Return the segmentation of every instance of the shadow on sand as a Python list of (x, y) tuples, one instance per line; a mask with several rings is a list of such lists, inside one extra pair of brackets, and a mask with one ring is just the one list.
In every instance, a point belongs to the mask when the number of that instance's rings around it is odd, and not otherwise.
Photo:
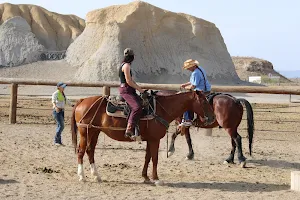
[(253, 163), (259, 166), (268, 166), (274, 168), (291, 169), (300, 170), (300, 163), (294, 162), (290, 162), (282, 160), (250, 160), (246, 161), (249, 163)]
[(178, 188), (197, 189), (209, 189), (225, 191), (238, 192), (267, 192), (285, 190), (287, 190), (291, 187), (288, 185), (271, 184), (261, 183), (235, 182), (221, 183), (216, 182), (210, 183), (195, 182), (191, 183), (187, 182), (180, 182), (178, 183), (167, 183), (166, 185), (170, 187)]
[[(290, 186), (289, 185), (281, 184), (271, 184), (263, 183), (255, 182), (257, 183), (241, 182), (229, 182), (225, 183), (215, 182), (179, 182), (175, 183), (165, 183), (162, 187), (178, 188), (193, 189), (205, 189), (216, 190), (234, 192), (268, 192), (285, 190), (289, 190)], [(108, 180), (110, 181), (104, 181), (102, 182), (111, 183), (115, 183), (127, 185), (153, 185), (154, 187), (154, 183), (132, 182), (134, 181), (114, 181)]]
[(1, 179), (0, 177), (0, 184), (6, 184), (19, 183), (18, 181), (10, 179)]

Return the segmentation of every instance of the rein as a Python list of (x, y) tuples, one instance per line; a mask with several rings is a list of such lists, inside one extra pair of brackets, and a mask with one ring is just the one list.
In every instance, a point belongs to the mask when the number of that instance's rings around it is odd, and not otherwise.
[[(164, 125), (165, 125), (166, 129), (167, 141), (167, 149), (168, 147), (168, 139), (169, 141), (168, 137), (169, 139), (168, 135), (169, 123), (165, 120), (159, 116), (154, 113), (154, 115), (155, 119), (156, 119), (161, 123)], [(159, 102), (160, 101), (156, 101), (165, 112), (171, 117), (172, 117)], [(167, 151), (167, 158), (169, 157), (168, 152), (168, 148)]]
[[(91, 128), (102, 129), (119, 130), (126, 130), (126, 128), (116, 127), (106, 127), (96, 126), (92, 124), (102, 104), (104, 100), (108, 96), (103, 96), (105, 97), (99, 97), (89, 108), (77, 124), (78, 127), (84, 127), (88, 129)], [(101, 101), (98, 106), (95, 113), (94, 114), (91, 120), (88, 124), (81, 123), (82, 121), (91, 109), (101, 98)]]

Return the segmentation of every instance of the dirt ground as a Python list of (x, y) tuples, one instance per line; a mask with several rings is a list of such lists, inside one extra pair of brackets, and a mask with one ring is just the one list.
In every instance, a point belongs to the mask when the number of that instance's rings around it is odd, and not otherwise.
[[(240, 126), (240, 133), (243, 137), (243, 147), (247, 162), (247, 168), (241, 168), (237, 165), (223, 165), (223, 160), (229, 156), (231, 146), (230, 139), (223, 129), (214, 129), (212, 137), (206, 136), (199, 130), (193, 129), (192, 134), (195, 156), (194, 161), (186, 161), (185, 156), (188, 150), (184, 137), (178, 137), (175, 144), (176, 150), (175, 154), (170, 158), (166, 158), (166, 136), (161, 140), (158, 171), (160, 179), (166, 183), (162, 186), (144, 184), (141, 175), (145, 153), (145, 143), (123, 143), (111, 140), (102, 133), (99, 137), (95, 158), (97, 167), (103, 181), (100, 183), (92, 182), (87, 155), (84, 159), (84, 168), (87, 182), (83, 183), (78, 182), (77, 171), (77, 158), (71, 143), (70, 124), (70, 107), (66, 112), (66, 127), (63, 134), (64, 147), (57, 147), (53, 145), (55, 125), (51, 115), (51, 105), (49, 99), (24, 98), (18, 100), (17, 125), (8, 125), (9, 98), (0, 97), (0, 199), (156, 199), (241, 199), (300, 199), (300, 194), (290, 190), (290, 177), (291, 171), (300, 170), (300, 153), (299, 149), (300, 139), (300, 104), (253, 104), (255, 111), (255, 124), (256, 130), (254, 134), (253, 156), (249, 157), (245, 120)], [(171, 126), (169, 135), (175, 129)], [(148, 170), (151, 174), (152, 162)]]

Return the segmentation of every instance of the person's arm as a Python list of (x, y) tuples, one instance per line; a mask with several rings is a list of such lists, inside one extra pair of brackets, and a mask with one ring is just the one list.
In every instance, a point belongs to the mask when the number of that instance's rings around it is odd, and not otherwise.
[(131, 76), (130, 73), (130, 65), (126, 63), (123, 67), (122, 69), (125, 75), (126, 83), (130, 86), (134, 88), (140, 92), (141, 93), (142, 93), (145, 91), (133, 81)]
[(65, 99), (66, 97), (66, 102), (69, 106), (73, 107), (74, 105), (66, 96)]
[(188, 82), (181, 85), (182, 88), (187, 88), (185, 87), (192, 85), (190, 84), (192, 83)]
[(186, 85), (185, 89), (190, 90), (192, 90), (196, 88), (197, 87), (191, 84), (187, 86)]

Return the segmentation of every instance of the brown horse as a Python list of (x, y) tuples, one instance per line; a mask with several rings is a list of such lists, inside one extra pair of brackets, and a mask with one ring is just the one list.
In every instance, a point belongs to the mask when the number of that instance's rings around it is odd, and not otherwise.
[[(88, 155), (91, 169), (91, 173), (95, 180), (100, 181), (94, 162), (94, 153), (100, 131), (104, 132), (108, 136), (113, 139), (119, 141), (131, 142), (132, 140), (124, 137), (125, 129), (127, 123), (125, 118), (110, 117), (106, 113), (107, 98), (103, 96), (97, 96), (86, 98), (81, 100), (74, 106), (71, 125), (72, 131), (72, 140), (76, 151), (77, 145), (77, 129), (79, 129), (80, 135), (80, 142), (77, 150), (78, 156), (78, 175), (80, 181), (84, 181), (83, 164), (83, 157), (86, 151)], [(158, 94), (155, 96), (156, 100), (156, 107), (155, 118), (148, 121), (144, 120), (140, 121), (140, 131), (143, 141), (147, 141), (145, 161), (142, 173), (145, 182), (151, 182), (147, 174), (150, 159), (152, 158), (153, 167), (152, 176), (155, 184), (161, 184), (157, 175), (158, 153), (160, 141), (165, 135), (169, 124), (176, 118), (182, 115), (185, 110), (192, 110), (204, 119), (206, 124), (211, 124), (216, 120), (212, 110), (203, 93), (201, 92), (187, 92), (185, 93), (175, 94), (168, 96), (162, 96)]]
[[(223, 128), (227, 131), (231, 138), (232, 149), (228, 158), (224, 162), (223, 164), (234, 163), (234, 155), (237, 146), (238, 152), (238, 159), (241, 165), (241, 167), (245, 167), (246, 161), (242, 151), (242, 147), (241, 136), (238, 134), (237, 129), (242, 119), (243, 113), (243, 104), (246, 108), (247, 114), (248, 135), (250, 156), (252, 152), (252, 142), (253, 138), (254, 128), (253, 112), (251, 104), (245, 99), (237, 99), (230, 95), (221, 94), (214, 97), (212, 101), (212, 107), (214, 111), (216, 118), (216, 122), (208, 126), (201, 123), (198, 123), (197, 127), (206, 128), (213, 128), (218, 126)], [(175, 151), (174, 143), (177, 135), (181, 133), (185, 135), (189, 148), (189, 152), (186, 158), (190, 160), (194, 158), (194, 153), (190, 134), (189, 127), (181, 127), (183, 128), (178, 128), (172, 136), (172, 140), (168, 151), (168, 155), (171, 156)], [(177, 124), (181, 122), (180, 118), (176, 119)]]

